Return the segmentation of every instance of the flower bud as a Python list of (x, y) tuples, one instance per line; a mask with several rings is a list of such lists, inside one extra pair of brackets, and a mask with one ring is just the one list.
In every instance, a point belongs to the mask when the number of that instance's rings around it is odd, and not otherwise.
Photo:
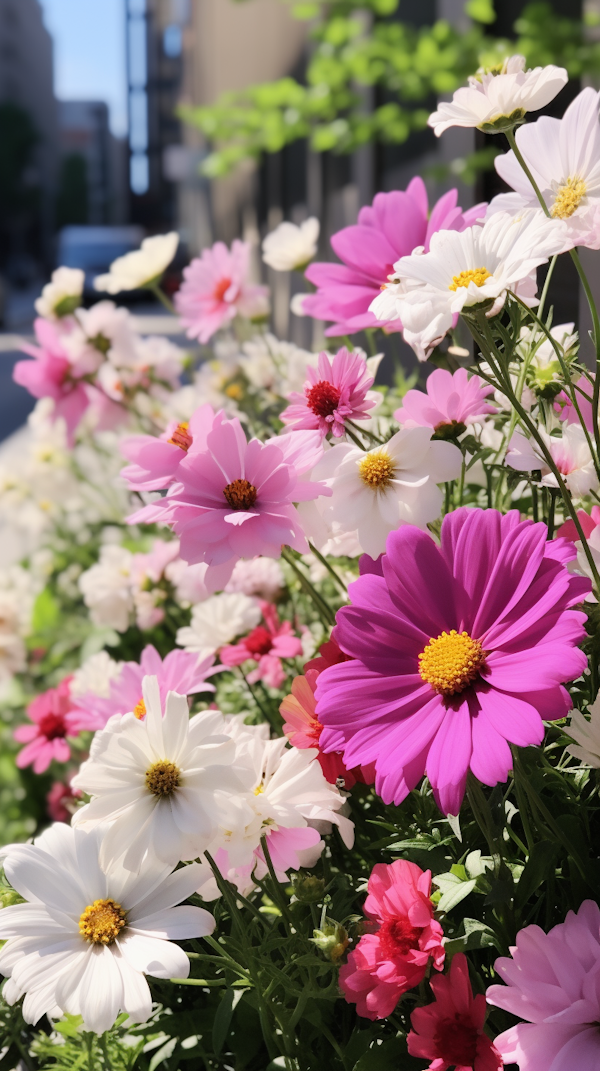
[(294, 878), (293, 885), (294, 894), (297, 900), (303, 903), (315, 903), (320, 901), (323, 897), (325, 889), (325, 881), (313, 875), (296, 874)]
[(322, 929), (315, 929), (311, 941), (316, 944), (325, 957), (333, 963), (338, 963), (347, 948), (349, 941), (348, 933), (342, 925), (330, 919), (326, 919)]

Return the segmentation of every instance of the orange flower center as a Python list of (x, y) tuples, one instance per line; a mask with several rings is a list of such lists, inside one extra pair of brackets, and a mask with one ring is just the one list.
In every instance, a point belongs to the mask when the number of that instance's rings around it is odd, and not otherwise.
[(142, 720), (145, 716), (147, 712), (145, 703), (143, 698), (141, 698), (132, 711), (137, 719)]
[(189, 422), (182, 422), (177, 425), (174, 431), (171, 438), (167, 440), (170, 444), (178, 446), (181, 449), (186, 452), (192, 444), (193, 438), (188, 430), (189, 426)]
[(95, 900), (92, 904), (87, 906), (81, 915), (79, 921), (79, 932), (87, 942), (111, 946), (127, 923), (126, 915), (119, 903), (109, 898)]
[(429, 684), (440, 694), (447, 696), (460, 693), (475, 680), (485, 661), (485, 653), (480, 642), (471, 638), (466, 631), (459, 633), (455, 630), (442, 632), (438, 637), (431, 639), (419, 657), (419, 672), (422, 679)]
[(236, 510), (245, 510), (250, 509), (255, 505), (257, 497), (257, 488), (246, 479), (236, 479), (223, 489), (223, 493), (231, 509)]

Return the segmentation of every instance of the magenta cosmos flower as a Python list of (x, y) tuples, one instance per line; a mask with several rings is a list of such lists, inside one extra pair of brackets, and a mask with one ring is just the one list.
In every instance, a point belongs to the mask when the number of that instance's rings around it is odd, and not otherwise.
[(428, 1006), (416, 1008), (411, 1015), (412, 1029), (407, 1037), (409, 1055), (431, 1060), (429, 1067), (430, 1071), (445, 1071), (452, 1067), (459, 1071), (501, 1071), (503, 1062), (500, 1052), (483, 1031), (486, 1012), (486, 1001), (482, 994), (474, 996), (469, 978), (467, 959), (461, 952), (454, 956), (448, 974), (431, 980), (430, 984), (436, 1000)]
[(170, 524), (180, 540), (180, 556), (190, 564), (204, 562), (208, 565), (207, 578), (218, 569), (220, 588), (227, 584), (237, 560), (261, 555), (278, 559), (284, 544), (306, 553), (308, 546), (294, 503), (314, 499), (320, 494), (330, 493), (322, 483), (301, 479), (302, 475), (312, 469), (323, 453), (322, 440), (317, 431), (294, 432), (262, 442), (257, 439), (247, 440), (239, 420), (221, 420), (219, 413), (206, 438), (206, 450), (188, 452), (177, 469), (177, 483), (173, 484), (165, 498), (144, 508), (129, 518), (130, 523), (161, 521)]
[(227, 645), (220, 649), (220, 657), (223, 665), (230, 667), (239, 665), (248, 660), (255, 661), (258, 665), (248, 675), (248, 682), (253, 683), (263, 679), (269, 687), (280, 688), (287, 676), (282, 665), (282, 659), (296, 658), (302, 654), (302, 644), (300, 639), (293, 634), (293, 627), (290, 621), (280, 622), (275, 606), (266, 602), (261, 602), (261, 609), (264, 625), (259, 625), (235, 645)]
[(250, 318), (267, 315), (268, 311), (268, 287), (250, 284), (248, 279), (250, 254), (250, 244), (236, 239), (229, 250), (223, 242), (217, 242), (210, 248), (204, 250), (199, 258), (195, 258), (183, 272), (183, 284), (175, 296), (175, 307), (190, 338), (196, 338), (202, 343), (207, 343), (215, 332), (232, 321), (238, 314)]
[(569, 575), (566, 565), (576, 554), (573, 544), (563, 539), (547, 541), (547, 526), (520, 519), (516, 510), (502, 517), (498, 511), (462, 508), (444, 517), (439, 548), (430, 535), (409, 524), (390, 534), (376, 573), (363, 574), (349, 589), (351, 604), (338, 611), (334, 638), (353, 660), (323, 671), (317, 685), (317, 714), (324, 727), (321, 743), (325, 751), (342, 749), (347, 767), (376, 761), (376, 789), (386, 803), (400, 803), (426, 772), (442, 812), (457, 815), (463, 798), (468, 770), (488, 786), (505, 780), (513, 764), (509, 743), (521, 746), (540, 745), (544, 734), (543, 719), (563, 718), (573, 705), (563, 683), (581, 675), (587, 664), (584, 654), (574, 646), (583, 638), (586, 614), (568, 608), (582, 601), (591, 587), (588, 579)]
[(376, 403), (377, 395), (369, 390), (375, 379), (370, 374), (364, 357), (343, 347), (332, 359), (325, 351), (319, 354), (317, 368), (308, 367), (304, 393), (293, 392), (287, 397), (291, 403), (281, 414), (281, 420), (295, 429), (318, 429), (324, 437), (330, 432), (337, 438), (344, 434), (346, 420), (365, 420), (369, 418), (369, 411)]
[(600, 911), (597, 903), (587, 900), (576, 913), (570, 911), (564, 922), (552, 928), (547, 934), (536, 925), (527, 926), (518, 933), (516, 946), (510, 948), (511, 956), (498, 959), (494, 969), (507, 985), (494, 985), (487, 989), (487, 1002), (528, 1021), (516, 1025), (499, 1035), (495, 1043), (506, 1064), (515, 1064), (523, 1071), (597, 1071), (600, 1065)]
[(75, 431), (91, 402), (86, 385), (80, 377), (90, 370), (85, 368), (78, 370), (72, 363), (63, 346), (59, 329), (54, 323), (38, 318), (33, 325), (39, 346), (22, 344), (22, 351), (36, 359), (16, 362), (13, 371), (13, 378), (16, 383), (26, 388), (33, 397), (40, 399), (46, 397), (52, 398), (54, 402), (53, 419), (64, 418), (66, 426), (69, 444), (72, 445)]
[(363, 935), (340, 972), (340, 984), (347, 1001), (357, 1004), (358, 1014), (371, 1020), (382, 1019), (391, 1014), (403, 994), (421, 983), (431, 962), (437, 970), (443, 969), (444, 957), (442, 926), (434, 919), (434, 906), (430, 898), (431, 871), (424, 872), (414, 863), (404, 860), (397, 860), (390, 865), (376, 864), (370, 876), (364, 910), (375, 931)]
[(302, 312), (318, 319), (336, 321), (324, 332), (328, 336), (350, 335), (366, 328), (382, 328), (393, 331), (402, 330), (399, 321), (381, 322), (368, 309), (393, 270), (394, 263), (423, 245), (427, 252), (432, 234), (439, 229), (462, 231), (483, 216), (486, 206), (481, 204), (465, 212), (457, 205), (457, 190), (451, 190), (438, 200), (429, 216), (428, 198), (424, 182), (420, 177), (414, 177), (404, 191), (377, 194), (372, 205), (360, 209), (357, 224), (342, 229), (331, 237), (332, 249), (343, 263), (312, 263), (306, 271), (306, 278), (317, 287), (317, 293), (303, 296)]
[[(171, 421), (164, 432), (158, 437), (142, 434), (124, 437), (119, 444), (120, 452), (132, 463), (121, 470), (121, 475), (130, 489), (139, 491), (164, 490), (173, 483), (180, 463), (192, 447), (196, 450), (205, 448), (207, 434), (215, 422), (216, 416), (211, 406), (206, 404), (197, 408), (188, 421), (184, 422)], [(223, 419), (224, 415), (220, 412), (219, 419)]]
[(469, 377), (466, 369), (460, 368), (453, 374), (443, 369), (436, 369), (427, 378), (425, 392), (418, 390), (410, 390), (404, 395), (401, 407), (394, 412), (394, 418), (405, 427), (425, 426), (431, 428), (438, 434), (456, 433), (465, 430), (466, 425), (488, 414), (495, 414), (498, 410), (485, 402), (486, 397), (494, 391), (493, 386), (486, 384), (476, 375)]
[(223, 666), (214, 666), (214, 655), (199, 659), (197, 653), (180, 650), (171, 651), (163, 660), (151, 644), (143, 650), (139, 662), (125, 662), (119, 675), (112, 680), (108, 699), (88, 692), (76, 700), (79, 727), (95, 731), (103, 729), (112, 715), (133, 712), (141, 719), (145, 716), (146, 710), (142, 694), (142, 683), (145, 676), (153, 676), (157, 678), (163, 708), (169, 691), (174, 691), (181, 695), (190, 695), (202, 692), (215, 692), (214, 686), (206, 682), (207, 678), (221, 670)]
[(69, 760), (71, 752), (66, 737), (77, 735), (83, 726), (70, 694), (71, 676), (62, 681), (56, 688), (51, 688), (34, 699), (27, 708), (27, 714), (33, 724), (20, 726), (15, 729), (13, 735), (17, 741), (26, 745), (16, 757), (16, 764), (20, 769), (32, 764), (36, 775), (45, 772), (53, 760), (64, 763)]

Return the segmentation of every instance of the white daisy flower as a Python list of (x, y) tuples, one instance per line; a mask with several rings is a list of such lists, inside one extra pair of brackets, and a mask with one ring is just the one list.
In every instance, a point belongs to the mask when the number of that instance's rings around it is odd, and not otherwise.
[(35, 308), (38, 315), (46, 318), (57, 319), (71, 314), (80, 305), (85, 279), (85, 274), (83, 270), (77, 268), (59, 267), (52, 273), (51, 282), (45, 285), (40, 296), (35, 302)]
[(310, 217), (298, 226), (289, 222), (283, 222), (272, 231), (263, 241), (262, 246), (264, 262), (276, 271), (285, 271), (304, 268), (316, 254), (320, 228), (319, 220), (315, 217)]
[(94, 286), (97, 291), (113, 294), (145, 287), (158, 282), (174, 257), (179, 243), (179, 236), (177, 232), (171, 232), (165, 235), (156, 235), (143, 240), (140, 249), (118, 258), (111, 264), (109, 273), (98, 276), (94, 281)]
[(261, 619), (261, 610), (256, 600), (239, 591), (214, 595), (193, 607), (190, 625), (179, 629), (176, 638), (176, 643), (189, 651), (193, 651), (203, 655), (213, 652), (256, 627)]
[(566, 69), (552, 65), (525, 70), (525, 56), (514, 55), (505, 60), (500, 70), (481, 70), (468, 79), (468, 87), (461, 87), (454, 93), (452, 101), (440, 103), (437, 111), (430, 115), (428, 123), (438, 137), (451, 126), (475, 127), (487, 133), (500, 133), (524, 121), (527, 112), (541, 109), (553, 100), (568, 81), (568, 74)]
[(454, 317), (466, 309), (482, 306), (489, 318), (501, 310), (508, 290), (517, 294), (529, 305), (535, 304), (535, 269), (564, 248), (566, 233), (563, 221), (547, 219), (542, 213), (527, 212), (519, 217), (498, 213), (488, 218), (482, 226), (474, 226), (460, 233), (455, 231), (438, 231), (432, 237), (428, 254), (420, 251), (402, 258), (393, 265), (399, 280), (388, 283), (369, 308), (378, 319), (398, 319), (408, 324), (411, 343), (421, 357), (452, 326)]
[(595, 768), (600, 768), (600, 695), (588, 708), (590, 716), (589, 721), (579, 710), (572, 710), (570, 714), (570, 724), (564, 731), (575, 743), (567, 747), (567, 751), (586, 765)]
[(205, 910), (190, 906), (175, 907), (192, 894), (202, 875), (197, 863), (172, 873), (170, 867), (148, 859), (137, 874), (125, 870), (117, 860), (103, 870), (99, 863), (102, 828), (86, 832), (57, 822), (31, 844), (13, 845), (4, 850), (6, 876), (15, 890), (28, 902), (4, 908), (0, 913), (0, 939), (7, 941), (0, 953), (0, 972), (8, 977), (2, 995), (9, 1005), (24, 997), (23, 1016), (26, 1022), (36, 1024), (44, 1014), (57, 1018), (65, 1014), (82, 1015), (84, 1029), (101, 1034), (112, 1027), (121, 1010), (127, 1012), (134, 1022), (145, 1022), (151, 1015), (152, 999), (145, 973), (159, 978), (188, 977), (190, 959), (174, 941), (206, 936), (214, 930), (214, 918)]
[[(545, 116), (519, 129), (516, 134), (516, 143), (543, 197), (552, 217), (565, 221), (567, 248), (580, 244), (596, 248), (600, 247), (600, 129), (599, 116), (600, 94), (588, 86), (570, 104), (561, 120)], [(497, 196), (488, 208), (488, 215), (497, 211), (515, 213), (531, 208), (543, 214), (533, 187), (512, 151), (506, 154), (496, 157), (495, 166), (499, 175), (516, 192)]]
[(124, 866), (137, 870), (148, 853), (173, 866), (181, 860), (195, 859), (205, 850), (220, 824), (230, 824), (240, 781), (231, 765), (235, 755), (235, 745), (225, 733), (223, 719), (219, 711), (206, 710), (190, 719), (187, 698), (174, 692), (168, 693), (163, 714), (157, 678), (146, 676), (142, 683), (142, 703), (132, 712), (110, 718), (105, 728), (95, 734), (89, 757), (72, 781), (72, 786), (92, 796), (91, 802), (76, 812), (72, 824), (89, 828), (104, 822), (110, 822), (102, 847), (102, 860), (124, 852)]
[[(539, 428), (539, 433), (551, 455), (569, 491), (576, 497), (581, 497), (598, 488), (599, 484), (588, 442), (583, 428), (578, 424), (573, 424), (564, 428), (561, 437), (550, 436), (544, 429)], [(540, 470), (542, 474), (541, 485), (556, 488), (558, 483), (537, 443), (517, 432), (512, 435), (506, 456), (506, 464), (517, 471), (531, 471)]]
[(348, 443), (342, 443), (329, 449), (313, 471), (311, 479), (325, 480), (332, 491), (332, 497), (317, 499), (317, 508), (325, 524), (327, 534), (355, 532), (362, 551), (375, 558), (385, 551), (387, 536), (402, 523), (408, 523), (424, 528), (439, 515), (442, 503), (442, 493), (437, 484), (457, 478), (461, 468), (461, 452), (454, 444), (431, 439), (433, 432), (429, 427), (402, 428), (383, 445), (366, 452)]

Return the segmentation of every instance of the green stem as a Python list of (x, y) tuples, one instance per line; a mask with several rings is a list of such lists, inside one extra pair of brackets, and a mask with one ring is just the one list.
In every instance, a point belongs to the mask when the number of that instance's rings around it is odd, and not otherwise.
[(517, 145), (515, 136), (513, 130), (506, 130), (506, 136), (516, 158), (527, 177), (546, 216), (550, 217), (550, 212), (536, 182)]
[(304, 590), (311, 598), (326, 628), (335, 626), (335, 614), (319, 593), (315, 588), (307, 576), (300, 570), (291, 550), (292, 549), (285, 546), (282, 549), (282, 556), (294, 571), (300, 582)]
[(309, 542), (309, 546), (311, 551), (328, 571), (331, 575), (340, 589), (345, 594), (347, 591), (347, 586), (330, 563), (329, 563), (324, 555), (315, 547), (313, 543)]
[(289, 912), (289, 906), (286, 899), (275, 871), (269, 851), (266, 834), (261, 837), (261, 845), (270, 876), (273, 886), (273, 896), (274, 900), (278, 905), (289, 932), (293, 929), (293, 921)]
[(577, 250), (573, 249), (570, 254), (576, 268), (589, 305), (593, 326), (593, 338), (596, 354), (596, 366), (594, 380), (592, 408), (592, 415), (593, 431), (598, 455), (600, 459), (600, 436), (599, 413), (600, 391), (600, 320), (591, 289)]
[(150, 285), (148, 288), (158, 299), (168, 312), (174, 315), (177, 313), (173, 304), (158, 284)]

